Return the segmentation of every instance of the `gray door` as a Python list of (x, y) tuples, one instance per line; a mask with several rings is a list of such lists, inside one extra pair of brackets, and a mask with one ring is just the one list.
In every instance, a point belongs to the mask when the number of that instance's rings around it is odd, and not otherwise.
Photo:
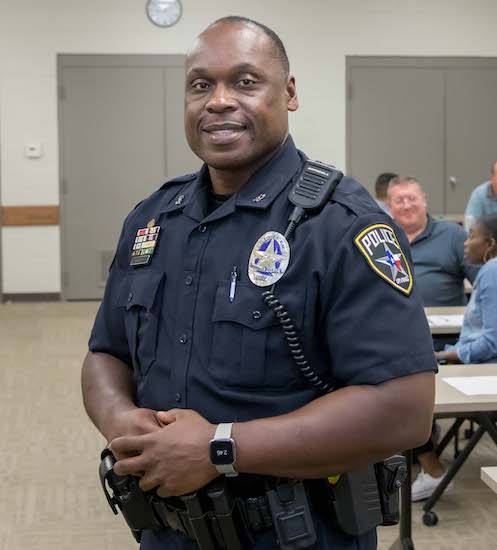
[(102, 297), (108, 270), (125, 216), (138, 203), (158, 188), (169, 178), (193, 171), (200, 165), (187, 146), (183, 128), (183, 56), (61, 56), (59, 60), (61, 172), (61, 212), (63, 295), (67, 299), (98, 299)]
[(497, 123), (497, 111), (495, 104), (497, 85), (497, 60), (478, 58), (413, 58), (349, 57), (347, 61), (348, 98), (347, 105), (347, 171), (373, 192), (373, 182), (380, 172), (389, 171), (414, 175), (422, 181), (428, 193), (429, 207), (432, 213), (463, 214), (472, 189), (488, 177), (490, 166), (497, 158), (497, 141), (494, 134)]
[(491, 165), (497, 161), (497, 62), (494, 67), (483, 68), (453, 69), (447, 71), (447, 196), (446, 213), (463, 213), (471, 192), (478, 184), (488, 179)]
[(374, 181), (379, 173), (388, 172), (414, 175), (427, 185), (431, 207), (443, 212), (444, 202), (444, 167), (442, 162), (444, 151), (444, 125), (443, 76), (440, 72), (419, 68), (354, 66), (349, 74), (348, 119), (348, 173), (366, 187), (374, 196)]

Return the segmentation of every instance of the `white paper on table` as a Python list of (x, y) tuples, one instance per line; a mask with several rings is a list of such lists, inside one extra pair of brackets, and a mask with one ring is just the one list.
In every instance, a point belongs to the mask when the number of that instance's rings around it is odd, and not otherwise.
[(445, 327), (461, 327), (463, 323), (464, 314), (450, 314), (448, 315), (432, 315), (426, 316), (430, 327), (444, 328)]
[(444, 381), (466, 395), (472, 396), (477, 395), (497, 395), (497, 376), (471, 376), (469, 377), (453, 377), (443, 378)]

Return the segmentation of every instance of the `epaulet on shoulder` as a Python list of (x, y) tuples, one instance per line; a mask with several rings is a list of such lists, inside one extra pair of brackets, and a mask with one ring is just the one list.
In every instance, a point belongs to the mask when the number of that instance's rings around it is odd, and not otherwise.
[(189, 182), (196, 178), (199, 172), (195, 172), (172, 179), (163, 184), (160, 188), (160, 190), (162, 190), (170, 187), (170, 186)]
[(344, 176), (331, 197), (332, 202), (337, 202), (345, 206), (355, 214), (359, 216), (376, 212), (382, 212), (378, 205), (364, 187), (355, 180), (347, 176)]
[(150, 196), (136, 204), (132, 211), (128, 214), (128, 219), (132, 217), (136, 212), (139, 207), (143, 204), (155, 200), (160, 192), (161, 191), (173, 188), (176, 185), (187, 183), (194, 180), (197, 177), (198, 173), (192, 173), (172, 179), (163, 184), (160, 188), (150, 195)]

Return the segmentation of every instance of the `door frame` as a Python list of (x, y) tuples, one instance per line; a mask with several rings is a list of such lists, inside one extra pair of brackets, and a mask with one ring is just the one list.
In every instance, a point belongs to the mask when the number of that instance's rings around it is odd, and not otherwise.
[[(66, 250), (68, 245), (66, 228), (69, 223), (65, 206), (67, 186), (65, 183), (66, 177), (64, 166), (63, 125), (63, 104), (65, 97), (63, 74), (65, 69), (79, 67), (107, 67), (111, 68), (122, 67), (132, 67), (136, 68), (153, 67), (165, 69), (170, 68), (184, 68), (185, 54), (57, 54), (57, 95), (58, 111), (59, 189), (60, 215), (60, 254), (61, 276), (61, 293), (62, 299), (66, 299), (66, 294), (68, 271)], [(164, 123), (164, 132), (167, 127)]]
[[(3, 214), (2, 191), (2, 154), (1, 141), (0, 143), (0, 304), (3, 303), (3, 250), (2, 246), (3, 236)], [(0, 118), (0, 137), (1, 135), (1, 116)], [(1, 115), (1, 109), (0, 114)]]
[[(476, 70), (485, 69), (497, 71), (497, 57), (469, 57), (457, 56), (453, 57), (433, 56), (372, 56), (346, 55), (346, 167), (347, 173), (351, 173), (352, 159), (352, 98), (353, 94), (352, 79), (353, 70), (359, 68), (409, 68), (449, 70), (454, 69)], [(443, 175), (444, 186), (443, 190), (444, 202), (444, 213), (446, 213), (447, 203), (447, 176), (446, 117), (446, 110), (444, 110), (444, 118), (443, 122), (445, 137), (443, 155)], [(444, 74), (444, 103), (446, 107), (446, 89), (447, 81), (446, 74)]]

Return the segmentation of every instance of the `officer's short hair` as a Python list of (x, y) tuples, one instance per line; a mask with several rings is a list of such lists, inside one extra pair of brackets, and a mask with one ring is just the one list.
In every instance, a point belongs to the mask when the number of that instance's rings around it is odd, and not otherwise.
[(387, 195), (388, 187), (391, 180), (398, 176), (398, 174), (389, 172), (385, 172), (380, 174), (377, 178), (375, 184), (375, 193), (377, 198), (385, 198)]
[(422, 185), (417, 178), (413, 176), (408, 175), (406, 176), (398, 176), (392, 179), (389, 183), (388, 188), (388, 192), (394, 187), (400, 185), (406, 184), (410, 184), (414, 183), (418, 185), (421, 191), (424, 192)]
[(272, 42), (274, 48), (274, 52), (277, 58), (280, 62), (284, 70), (285, 78), (289, 78), (290, 71), (289, 60), (283, 42), (275, 32), (265, 25), (259, 22), (243, 16), (226, 16), (215, 21), (207, 28), (209, 28), (219, 23), (241, 23), (249, 26), (253, 26), (261, 29), (264, 33)]

